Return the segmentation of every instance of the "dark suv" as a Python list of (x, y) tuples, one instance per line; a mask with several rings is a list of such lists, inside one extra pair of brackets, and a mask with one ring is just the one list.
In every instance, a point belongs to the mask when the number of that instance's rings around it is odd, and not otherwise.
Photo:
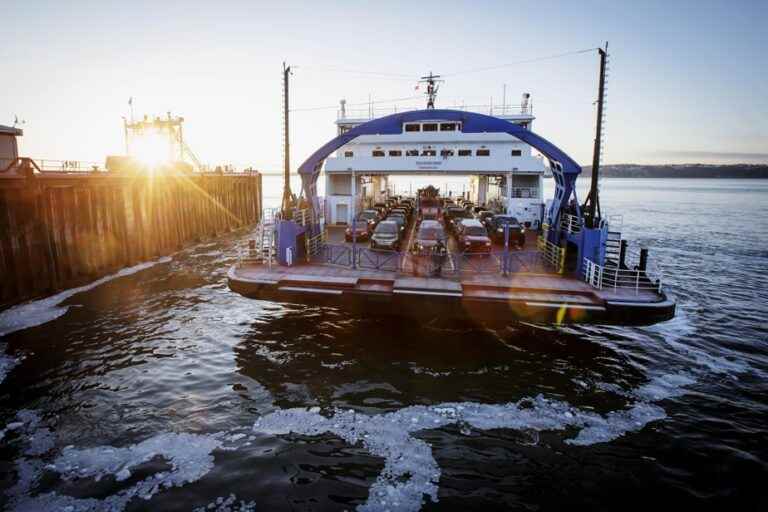
[(440, 240), (445, 247), (446, 241), (446, 236), (443, 227), (439, 221), (435, 220), (423, 220), (419, 226), (413, 246), (413, 252), (419, 254), (431, 254), (433, 250), (437, 245)]
[(399, 250), (401, 237), (401, 231), (398, 223), (392, 220), (384, 220), (378, 224), (371, 238), (371, 248), (376, 249)]
[(471, 219), (472, 215), (470, 212), (459, 206), (450, 206), (445, 209), (444, 215), (446, 228), (451, 232), (456, 233), (458, 223), (464, 219)]
[(510, 244), (517, 244), (521, 249), (525, 244), (525, 228), (514, 216), (501, 214), (492, 217), (488, 219), (486, 224), (488, 228), (489, 235), (494, 242), (504, 244), (504, 229), (507, 224), (509, 227), (509, 240)]
[(475, 219), (466, 219), (459, 222), (457, 230), (459, 247), (466, 253), (491, 253), (491, 242), (486, 229), (480, 222)]

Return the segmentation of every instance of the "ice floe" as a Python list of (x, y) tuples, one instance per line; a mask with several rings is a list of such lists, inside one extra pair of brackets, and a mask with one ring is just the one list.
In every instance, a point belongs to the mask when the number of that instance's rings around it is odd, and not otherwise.
[[(429, 444), (417, 437), (419, 432), (455, 425), (464, 435), (476, 430), (509, 429), (524, 432), (536, 440), (540, 431), (568, 431), (567, 445), (582, 446), (609, 442), (666, 417), (665, 411), (654, 402), (679, 395), (694, 380), (685, 374), (660, 374), (636, 390), (624, 390), (607, 385), (602, 387), (628, 398), (626, 408), (603, 414), (578, 408), (565, 402), (540, 395), (505, 404), (488, 404), (461, 402), (411, 406), (385, 414), (369, 415), (349, 409), (322, 410), (318, 407), (281, 409), (262, 416), (247, 430), (240, 428), (211, 434), (163, 433), (127, 447), (104, 446), (88, 448), (67, 447), (54, 453), (55, 437), (34, 411), (19, 411), (15, 422), (9, 423), (3, 431), (7, 438), (12, 432), (24, 441), (23, 457), (16, 461), (17, 484), (8, 491), (10, 510), (20, 511), (121, 512), (135, 499), (148, 500), (165, 489), (183, 486), (200, 480), (214, 468), (214, 452), (240, 449), (250, 444), (257, 435), (297, 435), (318, 436), (331, 432), (351, 445), (362, 445), (370, 454), (384, 459), (384, 467), (369, 490), (368, 500), (357, 508), (361, 512), (392, 510), (418, 511), (427, 500), (437, 503), (441, 472)], [(63, 481), (112, 478), (123, 489), (103, 499), (78, 498), (55, 492), (33, 493), (45, 471), (59, 474)], [(256, 504), (238, 500), (234, 495), (219, 498), (198, 510), (215, 510), (219, 512), (254, 511)], [(169, 466), (137, 481), (139, 466), (159, 458)]]
[[(253, 428), (255, 432), (271, 435), (297, 434), (313, 436), (331, 432), (351, 444), (361, 443), (371, 454), (385, 459), (385, 468), (370, 489), (367, 502), (357, 509), (361, 511), (380, 511), (392, 509), (414, 511), (419, 510), (424, 503), (424, 496), (438, 502), (438, 484), (441, 472), (428, 444), (412, 435), (417, 432), (456, 424), (465, 433), (470, 428), (481, 430), (510, 429), (525, 431), (563, 430), (569, 426), (581, 429), (575, 438), (566, 440), (568, 444), (582, 446), (611, 441), (631, 432), (640, 430), (650, 422), (667, 417), (662, 408), (649, 402), (638, 401), (625, 410), (611, 412), (604, 416), (590, 411), (583, 411), (568, 404), (539, 395), (508, 404), (450, 403), (429, 406), (412, 406), (387, 414), (370, 416), (350, 410), (334, 410), (330, 416), (324, 416), (316, 409), (297, 408), (275, 411), (257, 420)], [(671, 386), (684, 384), (689, 381), (682, 379), (661, 379)]]

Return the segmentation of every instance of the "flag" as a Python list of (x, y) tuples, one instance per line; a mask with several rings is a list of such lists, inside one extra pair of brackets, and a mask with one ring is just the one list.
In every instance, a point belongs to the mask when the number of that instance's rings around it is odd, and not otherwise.
[(133, 98), (134, 97), (130, 97), (128, 101), (128, 105), (131, 106), (132, 106)]

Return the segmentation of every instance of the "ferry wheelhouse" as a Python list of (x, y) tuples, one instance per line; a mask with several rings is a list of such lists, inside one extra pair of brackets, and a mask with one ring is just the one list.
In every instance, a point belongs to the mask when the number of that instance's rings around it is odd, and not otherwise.
[[(533, 156), (533, 147), (509, 133), (493, 132), (464, 132), (461, 120), (431, 118), (404, 123), (400, 133), (362, 135), (350, 141), (326, 159), (324, 168), (325, 192), (324, 220), (328, 224), (351, 224), (353, 212), (359, 212), (366, 204), (380, 200), (390, 194), (389, 177), (411, 175), (449, 177), (469, 177), (469, 187), (465, 195), (476, 205), (513, 215), (529, 228), (540, 229), (544, 215), (543, 180), (547, 168), (541, 156)], [(522, 104), (513, 106), (475, 107), (526, 130), (532, 130), (534, 119), (529, 94), (524, 94)], [(336, 123), (339, 136), (371, 120), (375, 114), (371, 110), (362, 112), (348, 111), (342, 101)]]

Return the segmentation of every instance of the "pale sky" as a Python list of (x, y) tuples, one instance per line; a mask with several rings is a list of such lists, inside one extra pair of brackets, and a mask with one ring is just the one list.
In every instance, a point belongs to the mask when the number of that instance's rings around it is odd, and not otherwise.
[[(505, 83), (509, 103), (519, 103), (520, 93), (531, 92), (536, 118), (534, 129), (585, 165), (591, 162), (598, 60), (594, 52), (476, 72), (467, 71), (595, 47), (609, 40), (611, 59), (608, 89), (605, 163), (768, 162), (768, 1), (523, 2), (501, 1), (342, 2), (236, 1), (143, 2), (3, 0), (0, 6), (4, 34), (0, 52), (3, 86), (0, 98), (0, 124), (13, 124), (15, 114), (26, 121), (20, 147), (24, 157), (102, 161), (106, 155), (124, 152), (121, 116), (128, 115), (128, 98), (133, 96), (136, 115), (173, 113), (184, 116), (186, 140), (201, 159), (211, 164), (230, 163), (271, 170), (281, 168), (281, 64), (284, 59), (295, 67), (291, 86), (292, 108), (334, 107), (342, 97), (353, 103), (414, 96), (417, 76), (432, 71), (446, 75), (436, 105), (500, 103)], [(335, 135), (335, 109), (291, 113), (292, 167), (297, 167), (311, 152)], [(424, 100), (398, 102), (398, 109), (423, 107)], [(338, 69), (367, 72), (349, 74)]]

